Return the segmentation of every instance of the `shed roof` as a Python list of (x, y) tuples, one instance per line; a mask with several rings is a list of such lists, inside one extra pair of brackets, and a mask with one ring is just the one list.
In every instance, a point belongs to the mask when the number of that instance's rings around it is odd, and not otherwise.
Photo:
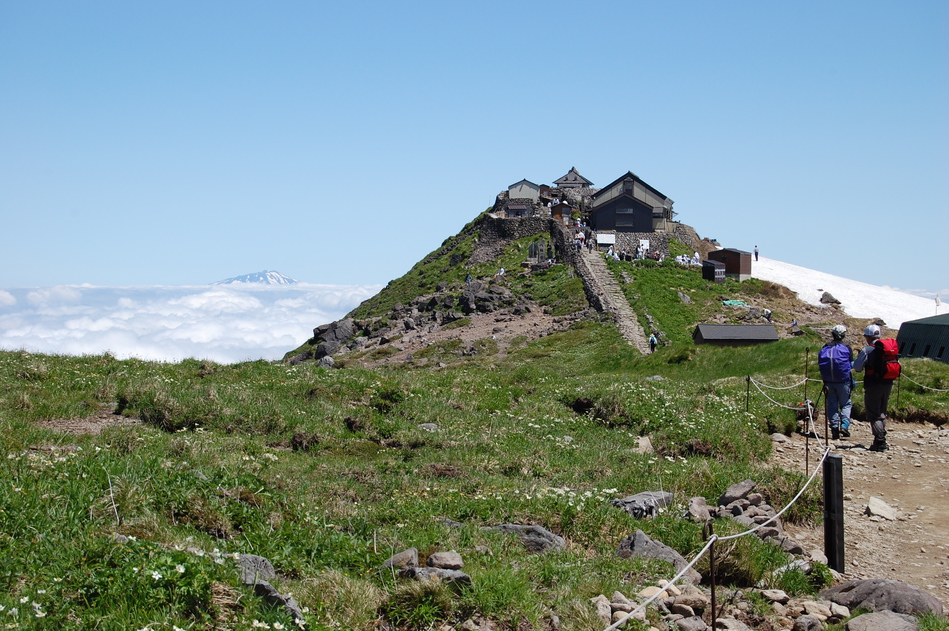
[(928, 326), (944, 326), (949, 325), (949, 314), (942, 314), (905, 322), (903, 324), (921, 325)]
[(700, 332), (703, 339), (708, 340), (737, 341), (776, 341), (779, 339), (775, 326), (766, 324), (754, 325), (732, 325), (710, 324), (698, 324), (694, 335)]
[(744, 255), (751, 256), (751, 252), (744, 251), (734, 248), (722, 248), (717, 250), (713, 250), (710, 254), (716, 252), (720, 252), (735, 253), (740, 255)]

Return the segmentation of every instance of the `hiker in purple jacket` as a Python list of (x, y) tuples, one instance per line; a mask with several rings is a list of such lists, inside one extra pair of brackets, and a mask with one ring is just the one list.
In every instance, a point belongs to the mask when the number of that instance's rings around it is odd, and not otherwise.
[(852, 383), (851, 369), (852, 363), (852, 350), (843, 341), (848, 331), (843, 325), (835, 325), (832, 330), (832, 341), (828, 343), (818, 352), (818, 364), (825, 389), (825, 413), (830, 425), (833, 440), (839, 440), (841, 436), (850, 437), (849, 427), (851, 420), (852, 398), (851, 399)]

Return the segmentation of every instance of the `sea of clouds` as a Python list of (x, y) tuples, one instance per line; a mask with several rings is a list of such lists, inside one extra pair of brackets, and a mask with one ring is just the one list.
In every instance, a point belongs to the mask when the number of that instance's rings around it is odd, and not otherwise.
[(199, 286), (101, 287), (86, 285), (69, 285), (40, 288), (0, 290), (0, 349), (52, 354), (93, 355), (108, 352), (121, 359), (133, 358), (174, 362), (189, 358), (206, 359), (221, 363), (278, 359), (310, 338), (314, 327), (337, 320), (380, 290), (380, 285), (356, 286), (323, 285), (302, 283), (277, 286), (246, 284)]

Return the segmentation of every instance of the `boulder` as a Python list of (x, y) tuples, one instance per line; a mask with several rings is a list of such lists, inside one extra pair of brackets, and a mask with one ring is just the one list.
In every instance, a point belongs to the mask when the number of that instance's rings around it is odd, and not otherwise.
[(317, 346), (316, 353), (316, 357), (317, 359), (335, 354), (341, 348), (341, 344), (337, 341), (334, 341), (323, 341)]
[(805, 614), (796, 619), (791, 631), (823, 631), (823, 625), (820, 618), (811, 614)]
[(264, 599), (270, 606), (283, 608), (295, 621), (303, 621), (304, 619), (302, 610), (291, 594), (282, 595), (277, 589), (267, 581), (258, 581), (254, 587), (255, 595)]
[(888, 610), (897, 613), (915, 615), (930, 613), (942, 616), (943, 606), (939, 600), (918, 587), (899, 581), (884, 579), (867, 579), (865, 580), (853, 580), (821, 592), (820, 597), (847, 607), (852, 611), (856, 609), (864, 609), (872, 611)]
[(675, 621), (675, 625), (682, 631), (705, 631), (708, 629), (708, 625), (700, 617), (694, 616), (683, 618)]
[(238, 559), (238, 564), (241, 574), (241, 582), (246, 585), (253, 585), (262, 580), (270, 580), (276, 578), (276, 572), (271, 562), (266, 558), (261, 556), (250, 554), (241, 554)]
[(873, 496), (870, 496), (865, 512), (869, 516), (878, 516), (891, 521), (895, 521), (898, 517), (898, 511), (881, 499)]
[(689, 500), (687, 516), (693, 522), (703, 523), (711, 520), (711, 515), (709, 511), (709, 508), (704, 497), (698, 496), (699, 497), (694, 497)]
[(656, 516), (660, 508), (670, 505), (673, 499), (673, 494), (666, 492), (654, 492), (644, 492), (623, 498), (611, 500), (610, 504), (622, 509), (635, 518), (643, 518)]
[(409, 548), (392, 556), (381, 565), (381, 569), (388, 569), (393, 568), (400, 569), (418, 566), (418, 550), (415, 548)]
[(405, 578), (410, 578), (421, 581), (429, 580), (438, 581), (447, 584), (456, 583), (460, 585), (471, 585), (471, 580), (470, 576), (461, 571), (431, 567), (407, 567), (400, 570), (399, 575)]
[(891, 611), (882, 611), (860, 615), (848, 621), (846, 627), (846, 631), (918, 631), (919, 625), (914, 617), (904, 614), (898, 614)]
[(454, 570), (460, 570), (464, 565), (461, 555), (454, 551), (437, 552), (430, 555), (426, 562), (426, 566)]
[(749, 478), (728, 488), (719, 499), (718, 506), (726, 506), (738, 500), (745, 499), (748, 495), (755, 488), (756, 483)]
[[(616, 554), (622, 558), (646, 558), (657, 559), (669, 562), (675, 567), (676, 571), (680, 571), (688, 565), (688, 561), (672, 548), (650, 538), (642, 530), (636, 530), (634, 535), (624, 538), (620, 543)], [(701, 581), (701, 575), (693, 569), (689, 569), (681, 578), (686, 582), (696, 584)]]
[(503, 524), (491, 528), (493, 529), (508, 533), (515, 533), (523, 545), (532, 553), (542, 553), (552, 550), (562, 549), (566, 547), (566, 543), (564, 539), (541, 526), (533, 525)]

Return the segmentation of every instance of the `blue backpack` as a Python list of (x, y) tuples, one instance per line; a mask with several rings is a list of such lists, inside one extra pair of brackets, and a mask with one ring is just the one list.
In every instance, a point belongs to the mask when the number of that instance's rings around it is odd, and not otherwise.
[(852, 353), (849, 347), (841, 343), (835, 344), (827, 344), (820, 349), (818, 356), (818, 365), (821, 375), (822, 381), (833, 383), (849, 382), (851, 377), (851, 363)]

